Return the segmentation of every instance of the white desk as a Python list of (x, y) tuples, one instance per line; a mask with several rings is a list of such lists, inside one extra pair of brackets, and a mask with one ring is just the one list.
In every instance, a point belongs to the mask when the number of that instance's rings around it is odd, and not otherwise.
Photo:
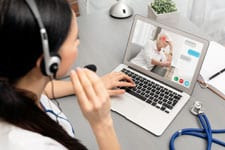
[[(108, 16), (108, 14), (103, 12), (87, 16), (82, 16), (78, 18), (79, 30), (79, 34), (81, 43), (79, 49), (78, 59), (73, 67), (82, 66), (92, 63), (96, 64), (98, 68), (97, 72), (100, 76), (109, 72), (122, 61), (124, 50), (125, 50), (130, 28), (132, 23), (132, 18), (121, 20), (114, 19)], [(197, 118), (191, 114), (189, 110), (194, 101), (198, 100), (202, 101), (207, 115), (211, 123), (212, 128), (219, 129), (225, 128), (225, 121), (221, 120), (225, 118), (225, 101), (223, 100), (207, 89), (201, 89), (197, 83), (193, 95), (188, 103), (168, 128), (162, 136), (158, 137), (155, 136), (141, 128), (130, 122), (116, 113), (112, 113), (113, 118), (116, 131), (123, 150), (169, 150), (169, 141), (172, 134), (179, 129), (191, 127), (198, 128), (199, 124)], [(74, 96), (69, 96), (59, 100), (64, 111), (74, 126), (76, 135), (90, 150), (97, 150), (97, 144), (90, 128), (87, 122), (83, 117), (81, 113), (78, 105)], [(179, 150), (188, 150), (192, 149), (201, 150), (206, 150), (206, 142), (195, 137), (183, 136), (176, 140), (175, 147)], [(189, 31), (194, 32), (196, 28), (191, 26), (192, 24), (181, 19), (180, 22), (176, 22), (176, 26), (181, 26), (185, 25), (185, 29)], [(214, 144), (212, 146), (212, 150), (219, 150), (224, 148)], [(220, 136), (216, 136), (225, 141), (225, 135)]]

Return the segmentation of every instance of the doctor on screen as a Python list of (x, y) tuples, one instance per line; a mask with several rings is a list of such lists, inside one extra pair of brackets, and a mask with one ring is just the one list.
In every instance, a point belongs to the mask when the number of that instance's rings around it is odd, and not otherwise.
[(170, 67), (171, 65), (173, 48), (172, 41), (168, 34), (165, 32), (160, 32), (158, 35), (156, 40), (152, 41), (153, 40), (148, 40), (143, 48), (131, 61), (133, 63), (146, 69), (151, 71), (152, 70), (154, 66), (166, 67)]

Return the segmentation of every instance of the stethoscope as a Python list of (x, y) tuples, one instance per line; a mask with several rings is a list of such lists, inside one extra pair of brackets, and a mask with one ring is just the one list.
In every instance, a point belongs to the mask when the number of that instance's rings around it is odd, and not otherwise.
[(197, 116), (199, 120), (202, 127), (203, 128), (189, 128), (183, 129), (178, 131), (173, 134), (170, 140), (170, 150), (175, 150), (174, 143), (175, 139), (180, 136), (183, 135), (188, 135), (197, 137), (208, 140), (207, 141), (207, 150), (211, 150), (211, 147), (212, 143), (218, 144), (224, 147), (225, 147), (225, 142), (219, 140), (215, 138), (214, 138), (212, 134), (214, 133), (216, 134), (225, 133), (225, 129), (221, 129), (217, 130), (212, 129), (209, 121), (207, 117), (203, 111), (202, 104), (201, 102), (197, 101), (196, 101), (191, 108), (191, 113)]

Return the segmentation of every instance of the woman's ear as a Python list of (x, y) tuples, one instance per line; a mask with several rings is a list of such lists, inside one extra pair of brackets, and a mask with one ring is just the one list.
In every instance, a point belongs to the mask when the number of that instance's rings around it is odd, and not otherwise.
[(44, 72), (44, 70), (42, 70), (46, 67), (44, 67), (44, 63), (43, 56), (40, 56), (36, 61), (36, 65), (35, 66), (36, 70), (39, 70), (41, 74), (45, 75)]
[(36, 62), (36, 67), (40, 70), (43, 75), (47, 75), (46, 72), (45, 68), (45, 64), (44, 60), (43, 55), (39, 57)]
[(36, 63), (36, 67), (41, 69), (41, 63), (43, 59), (43, 56), (41, 56), (37, 59)]

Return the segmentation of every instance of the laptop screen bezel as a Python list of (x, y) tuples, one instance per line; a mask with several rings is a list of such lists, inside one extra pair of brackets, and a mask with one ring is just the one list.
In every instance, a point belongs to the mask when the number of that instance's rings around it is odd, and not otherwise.
[[(187, 32), (183, 30), (169, 26), (166, 25), (158, 22), (149, 18), (140, 15), (136, 15), (135, 14), (134, 19), (129, 36), (129, 37), (123, 60), (123, 63), (128, 66), (135, 69), (136, 70), (143, 73), (149, 77), (153, 78), (163, 83), (168, 85), (173, 88), (178, 89), (190, 95), (192, 94), (194, 87), (199, 75), (201, 67), (209, 45), (209, 40), (205, 38), (203, 38), (195, 34)], [(203, 46), (196, 69), (189, 87), (188, 88), (174, 82), (170, 80), (166, 80), (162, 77), (143, 68), (130, 62), (129, 57), (130, 59), (130, 55), (129, 50), (133, 44), (132, 41), (133, 36), (136, 24), (138, 20), (143, 21), (147, 23), (149, 23), (153, 25), (161, 28), (175, 33), (191, 39), (199, 42), (203, 44)]]

